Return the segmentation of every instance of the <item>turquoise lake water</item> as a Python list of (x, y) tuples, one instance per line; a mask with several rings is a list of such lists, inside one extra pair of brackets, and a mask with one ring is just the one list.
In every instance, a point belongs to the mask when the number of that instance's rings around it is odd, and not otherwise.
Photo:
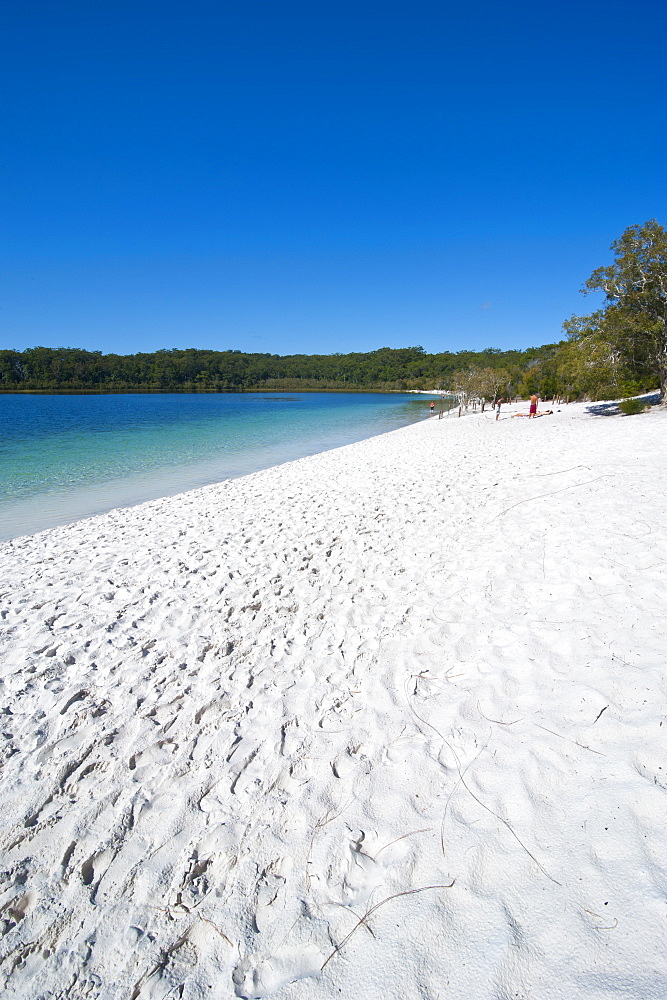
[(372, 436), (426, 418), (432, 397), (403, 394), (266, 392), (218, 394), (0, 395), (0, 539), (8, 539), (109, 510), (231, 478)]

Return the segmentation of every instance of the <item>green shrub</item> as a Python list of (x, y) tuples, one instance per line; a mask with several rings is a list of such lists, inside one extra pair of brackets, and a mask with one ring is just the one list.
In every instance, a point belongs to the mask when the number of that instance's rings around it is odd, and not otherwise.
[(623, 414), (628, 415), (638, 414), (644, 411), (646, 404), (644, 400), (635, 398), (632, 398), (621, 401), (619, 404), (619, 408)]

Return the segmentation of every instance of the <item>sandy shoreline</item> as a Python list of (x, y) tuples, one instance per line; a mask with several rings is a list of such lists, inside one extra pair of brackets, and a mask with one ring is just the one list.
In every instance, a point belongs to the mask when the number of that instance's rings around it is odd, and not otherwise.
[[(577, 403), (537, 421), (479, 415), (428, 421), (222, 484), (125, 509), (0, 545), (2, 589), (3, 803), (0, 966), (6, 990), (15, 997), (216, 998), (276, 996), (279, 1000), (425, 998), (457, 1000), (651, 998), (667, 994), (666, 894), (667, 714), (666, 686), (667, 413), (658, 410), (636, 417), (594, 417)], [(383, 905), (333, 954), (366, 911), (397, 893)]]

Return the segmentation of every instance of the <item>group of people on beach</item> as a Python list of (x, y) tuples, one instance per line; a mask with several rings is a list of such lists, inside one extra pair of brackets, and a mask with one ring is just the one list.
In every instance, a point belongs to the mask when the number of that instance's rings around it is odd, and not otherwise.
[[(530, 396), (529, 415), (528, 413), (529, 418), (537, 416), (538, 414), (537, 410), (539, 398), (535, 393)], [(505, 401), (504, 398), (500, 397), (495, 401), (494, 406), (496, 410), (496, 420), (500, 419), (499, 418), (501, 406)]]
[[(539, 397), (535, 394), (531, 394), (530, 399), (528, 418), (532, 418), (539, 416), (552, 414), (554, 410), (547, 410), (542, 414), (538, 414), (538, 409)], [(495, 412), (495, 419), (498, 420), (500, 416), (501, 406), (505, 401), (504, 397), (499, 397), (494, 401), (492, 405)], [(435, 408), (435, 402), (431, 400), (430, 407), (430, 414), (434, 416)], [(525, 416), (525, 414), (514, 414), (514, 416)]]
[[(549, 409), (542, 412), (543, 413), (538, 412), (538, 408), (539, 398), (535, 393), (530, 396), (528, 419), (553, 414), (553, 409)], [(494, 403), (496, 410), (496, 420), (499, 419), (501, 405), (505, 400), (501, 398)], [(511, 415), (514, 417), (523, 417), (527, 415), (524, 413), (516, 413)]]

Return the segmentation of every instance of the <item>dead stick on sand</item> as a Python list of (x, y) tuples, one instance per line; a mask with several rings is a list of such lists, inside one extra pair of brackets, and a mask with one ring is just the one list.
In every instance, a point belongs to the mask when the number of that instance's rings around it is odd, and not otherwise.
[(321, 967), (321, 972), (331, 960), (345, 945), (358, 928), (363, 924), (365, 925), (367, 920), (374, 912), (387, 903), (397, 898), (429, 890), (442, 889), (446, 889), (451, 888), (454, 884), (454, 880), (448, 884), (432, 885), (410, 890), (403, 891), (392, 895), (382, 900), (369, 909), (353, 928), (346, 936), (341, 943), (337, 945)]
[(500, 725), (505, 726), (512, 726), (524, 720), (522, 718), (508, 722), (503, 721), (494, 719), (488, 717), (482, 712), (479, 701), (477, 703), (477, 708), (479, 713), (486, 721)]
[[(596, 930), (611, 930), (615, 929), (618, 925), (618, 919), (614, 917), (614, 923), (608, 926), (597, 926), (593, 928)], [(596, 918), (600, 920), (604, 920), (606, 918), (598, 914), (593, 911), (583, 908), (583, 912), (587, 913)]]
[(492, 521), (502, 516), (517, 506), (530, 501), (558, 494), (558, 493), (581, 486), (593, 483), (603, 478), (608, 478), (610, 474), (605, 474), (591, 480), (583, 482), (544, 494), (533, 497), (527, 498), (512, 505), (491, 519)]
[(418, 834), (427, 832), (431, 832), (430, 828), (424, 828), (409, 832), (397, 838), (393, 841), (383, 846), (376, 854), (373, 858), (371, 859), (375, 861), (379, 855), (383, 851), (397, 843), (402, 840), (410, 836)]
[(371, 927), (364, 923), (365, 918), (364, 916), (360, 917), (358, 913), (350, 906), (343, 903), (334, 904), (347, 911), (348, 912), (352, 913), (374, 939), (377, 937)]
[(309, 892), (311, 880), (310, 870), (311, 860), (315, 839), (318, 831), (339, 817), (345, 810), (352, 800), (351, 798), (339, 808), (338, 813), (328, 809), (318, 821), (313, 829), (310, 840), (309, 848), (306, 861), (305, 878), (306, 891)]
[[(531, 724), (561, 739), (574, 744), (582, 748), (599, 755), (605, 756), (605, 754), (579, 742), (564, 736), (537, 723), (533, 722)], [(480, 714), (486, 721), (509, 727), (514, 725), (518, 722), (524, 721), (522, 718), (511, 722), (506, 722), (489, 718), (482, 712), (478, 701), (477, 708)], [(595, 723), (608, 706), (604, 707), (593, 722)]]
[[(446, 857), (444, 837), (444, 833), (448, 810), (451, 800), (458, 789), (462, 781), (462, 777), (460, 777), (450, 792), (446, 802), (442, 817), (440, 828), (440, 841), (442, 854)], [(472, 765), (486, 748), (488, 745), (488, 741), (470, 761), (463, 770), (462, 775), (466, 773)]]
[(559, 474), (564, 474), (570, 471), (574, 471), (580, 468), (584, 468), (590, 471), (590, 467), (583, 465), (579, 465), (565, 470), (557, 470), (553, 472), (538, 474), (529, 473), (520, 476), (517, 478), (531, 478), (531, 479), (544, 477)]
[(459, 777), (459, 781), (477, 803), (486, 811), (502, 823), (517, 842), (545, 876), (556, 885), (562, 885), (556, 879), (551, 876), (531, 851), (526, 846), (514, 830), (509, 822), (483, 802), (472, 790), (464, 779), (464, 775), (468, 768), (462, 771), (459, 759), (453, 748), (438, 729), (418, 714), (410, 702), (406, 680), (405, 692), (409, 707), (417, 719), (436, 733), (451, 752), (456, 764)]
[(484, 803), (470, 788), (466, 783), (463, 777), (460, 778), (461, 782), (468, 792), (479, 805), (496, 818), (505, 826), (517, 842), (534, 862), (545, 876), (556, 885), (562, 885), (556, 879), (551, 876), (531, 851), (529, 850), (518, 836), (508, 821), (501, 816)]
[(605, 754), (577, 741), (564, 736), (537, 723), (533, 722), (532, 724), (546, 732), (568, 742), (570, 742), (597, 755), (606, 756)]

